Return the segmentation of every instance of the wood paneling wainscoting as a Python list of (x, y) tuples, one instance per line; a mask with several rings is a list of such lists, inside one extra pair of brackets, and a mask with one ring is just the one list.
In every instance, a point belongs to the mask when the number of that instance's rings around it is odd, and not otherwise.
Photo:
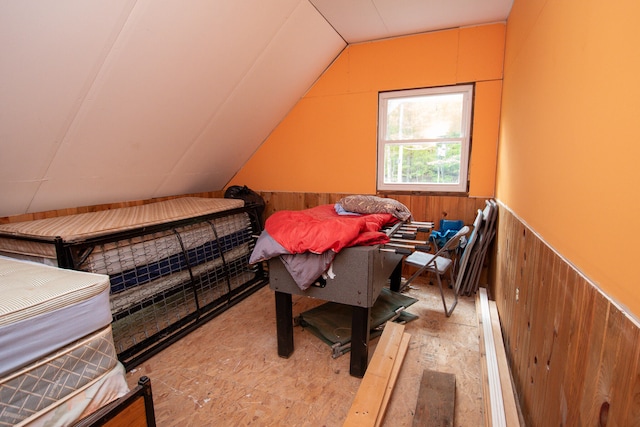
[(500, 203), (497, 238), (492, 269), (495, 277), (489, 288), (498, 308), (506, 350), (526, 425), (535, 426), (640, 426), (640, 335), (638, 323), (624, 312), (553, 250), (511, 212)]
[[(399, 201), (407, 206), (411, 211), (416, 221), (432, 221), (436, 223), (441, 219), (463, 220), (465, 224), (472, 224), (478, 209), (484, 209), (487, 198), (475, 198), (456, 196), (437, 196), (386, 194), (379, 197), (389, 197)], [(265, 218), (278, 210), (299, 210), (314, 207), (319, 205), (335, 203), (344, 197), (351, 194), (332, 193), (263, 192), (259, 192), (266, 201)]]

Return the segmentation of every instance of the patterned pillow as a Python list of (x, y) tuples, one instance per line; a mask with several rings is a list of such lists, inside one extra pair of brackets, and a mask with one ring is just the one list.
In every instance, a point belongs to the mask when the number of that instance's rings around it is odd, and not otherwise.
[(407, 207), (399, 201), (389, 198), (384, 198), (371, 195), (355, 195), (345, 197), (338, 201), (344, 210), (351, 212), (364, 214), (381, 213), (388, 213), (403, 221), (407, 220), (411, 218), (411, 213)]

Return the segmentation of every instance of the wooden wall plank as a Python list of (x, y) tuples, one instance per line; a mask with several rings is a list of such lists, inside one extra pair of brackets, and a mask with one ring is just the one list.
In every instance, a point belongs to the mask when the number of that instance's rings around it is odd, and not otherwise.
[(514, 314), (515, 339), (514, 358), (516, 363), (518, 375), (515, 376), (518, 392), (525, 407), (531, 407), (532, 403), (531, 390), (532, 377), (530, 371), (530, 365), (535, 352), (529, 349), (536, 344), (533, 341), (531, 325), (531, 307), (538, 285), (535, 281), (537, 260), (540, 255), (539, 246), (529, 243), (527, 230), (520, 224), (515, 224), (513, 240), (518, 242), (514, 254), (516, 261), (513, 266), (514, 270), (511, 274), (516, 285), (518, 307)]
[[(523, 273), (522, 282), (525, 284), (527, 300), (526, 298), (528, 333), (529, 337), (528, 342), (525, 346), (527, 350), (520, 355), (527, 360), (526, 365), (526, 376), (528, 383), (523, 397), (526, 401), (526, 405), (534, 411), (541, 410), (540, 399), (541, 395), (534, 392), (536, 388), (541, 387), (542, 383), (541, 378), (543, 374), (539, 368), (539, 362), (542, 358), (542, 349), (544, 337), (544, 320), (539, 310), (543, 310), (544, 299), (548, 293), (547, 286), (544, 276), (548, 260), (548, 253), (542, 250), (539, 255), (541, 259), (539, 263), (528, 262), (527, 265), (532, 273), (528, 276)], [(527, 235), (530, 241), (531, 233), (527, 231)], [(525, 248), (531, 246), (525, 243)]]
[[(568, 414), (568, 400), (567, 395), (573, 385), (567, 382), (572, 380), (572, 377), (567, 373), (573, 370), (572, 362), (576, 352), (577, 340), (578, 312), (581, 307), (581, 301), (584, 294), (585, 287), (578, 284), (576, 271), (567, 267), (566, 276), (564, 280), (564, 286), (560, 287), (563, 301), (562, 318), (555, 332), (557, 340), (556, 350), (553, 352), (551, 363), (552, 374), (559, 377), (559, 388), (553, 395), (546, 399), (551, 407), (557, 406), (557, 418), (561, 419), (562, 425), (566, 425)], [(552, 398), (558, 399), (553, 402)]]
[(567, 301), (570, 289), (568, 282), (568, 265), (558, 260), (556, 269), (557, 273), (552, 284), (554, 291), (551, 298), (557, 302), (553, 312), (553, 320), (550, 326), (550, 347), (546, 356), (546, 370), (548, 378), (543, 397), (543, 408), (555, 408), (559, 410), (547, 412), (549, 423), (553, 425), (565, 425), (567, 420), (563, 421), (562, 412), (562, 405), (556, 405), (563, 400), (563, 376), (566, 366), (566, 361), (569, 344), (569, 316), (567, 312)]
[(410, 197), (410, 204), (408, 207), (412, 213), (415, 221), (435, 221), (432, 217), (432, 213), (427, 210), (427, 199), (424, 197)]
[(505, 346), (525, 423), (529, 425), (626, 425), (640, 425), (640, 332), (636, 321), (623, 312), (593, 285), (542, 241), (505, 207), (499, 204), (498, 232), (492, 268), (494, 275), (490, 287), (500, 314)]
[(611, 411), (609, 418), (609, 425), (616, 426), (640, 426), (640, 344), (640, 330), (618, 310), (612, 310), (610, 318), (610, 324), (616, 327), (611, 330), (611, 335), (617, 335), (619, 339), (617, 351), (614, 357), (607, 357), (607, 361), (615, 368), (611, 377), (609, 386), (610, 390), (610, 396), (609, 405), (620, 408), (620, 411)]
[(587, 350), (591, 332), (591, 324), (593, 317), (593, 309), (595, 293), (592, 288), (586, 286), (582, 280), (579, 280), (576, 287), (577, 295), (574, 306), (571, 312), (572, 320), (572, 335), (564, 381), (566, 393), (566, 420), (579, 420), (580, 407), (579, 403), (582, 390), (582, 379), (585, 375), (589, 374), (586, 370), (586, 361), (591, 350)]
[(589, 335), (589, 339), (583, 350), (588, 348), (585, 369), (586, 374), (582, 381), (579, 406), (580, 410), (579, 417), (583, 425), (598, 425), (598, 413), (599, 409), (597, 406), (598, 382), (604, 348), (608, 343), (607, 341), (606, 330), (609, 313), (610, 304), (599, 292), (595, 296), (591, 321), (591, 329)]
[(624, 315), (611, 304), (609, 304), (609, 313), (605, 333), (606, 338), (603, 347), (596, 387), (592, 400), (595, 419), (602, 425), (608, 425), (610, 407), (620, 408), (619, 412), (615, 411), (612, 418), (619, 419), (619, 423), (613, 422), (612, 425), (640, 425), (640, 420), (628, 417), (628, 412), (633, 410), (633, 404), (638, 405), (637, 396), (637, 389), (634, 394), (624, 390), (633, 390), (638, 373), (638, 331)]

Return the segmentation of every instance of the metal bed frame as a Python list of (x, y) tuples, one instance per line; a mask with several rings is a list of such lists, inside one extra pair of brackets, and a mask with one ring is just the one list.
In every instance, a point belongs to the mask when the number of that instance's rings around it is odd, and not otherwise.
[[(268, 283), (268, 276), (261, 264), (250, 266), (248, 260), (252, 249), (261, 230), (261, 222), (257, 213), (259, 206), (249, 203), (243, 207), (138, 228), (68, 243), (58, 236), (54, 239), (29, 236), (11, 235), (0, 234), (11, 239), (39, 242), (55, 245), (58, 267), (88, 271), (81, 264), (93, 249), (99, 245), (170, 231), (178, 235), (181, 227), (208, 222), (214, 229), (213, 220), (236, 214), (247, 213), (250, 225), (246, 237), (250, 246), (248, 253), (232, 265), (224, 256), (224, 247), (213, 248), (220, 253), (221, 265), (213, 272), (209, 272), (212, 277), (195, 274), (191, 265), (187, 266), (187, 278), (171, 288), (140, 302), (137, 310), (151, 309), (151, 306), (176, 297), (178, 292), (188, 299), (188, 308), (181, 308), (182, 312), (178, 319), (168, 319), (162, 329), (154, 333), (145, 333), (145, 338), (122, 351), (118, 350), (118, 357), (128, 371), (167, 347), (211, 319), (239, 302)], [(238, 268), (251, 279), (239, 285), (231, 285)], [(216, 286), (215, 300), (201, 301), (205, 287), (212, 288)], [(122, 313), (114, 313), (114, 322), (121, 319)], [(117, 341), (116, 330), (114, 326), (114, 340)], [(211, 283), (203, 283), (208, 280), (216, 280)]]

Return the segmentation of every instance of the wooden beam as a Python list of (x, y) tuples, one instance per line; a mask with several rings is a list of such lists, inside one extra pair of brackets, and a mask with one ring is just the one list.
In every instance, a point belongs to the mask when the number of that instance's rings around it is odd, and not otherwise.
[(376, 420), (375, 427), (381, 426), (391, 396), (404, 359), (408, 350), (411, 335), (405, 332), (402, 337), (397, 357), (394, 363), (390, 378), (386, 388), (381, 407)]
[(381, 410), (388, 384), (397, 358), (404, 332), (404, 325), (392, 322), (387, 322), (365, 374), (343, 425), (347, 427), (357, 427), (374, 426)]

